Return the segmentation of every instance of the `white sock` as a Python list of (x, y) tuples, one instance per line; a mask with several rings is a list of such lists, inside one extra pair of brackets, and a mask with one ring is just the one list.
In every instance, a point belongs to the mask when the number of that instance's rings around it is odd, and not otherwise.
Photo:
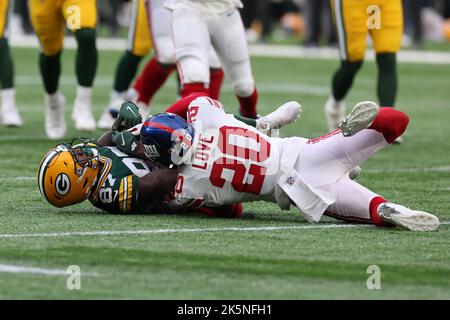
[(329, 97), (329, 103), (330, 101), (335, 108), (339, 108), (343, 103), (344, 105), (344, 101), (343, 99), (341, 100), (336, 100), (332, 94)]
[(136, 89), (133, 88), (135, 87), (130, 87), (127, 91), (124, 96), (123, 96), (125, 100), (128, 100), (132, 102), (136, 103), (138, 98), (139, 94)]
[(50, 94), (46, 94), (47, 99), (49, 100), (50, 104), (54, 105), (59, 103), (59, 99), (60, 95), (59, 91), (54, 92), (56, 93)]
[(85, 87), (78, 85), (77, 87), (76, 98), (87, 103), (90, 103), (92, 95), (92, 87)]
[(115, 101), (121, 97), (123, 97), (126, 93), (126, 91), (122, 92), (119, 92), (115, 90), (113, 90), (111, 91), (110, 100), (110, 105), (112, 105)]
[(1, 96), (2, 107), (3, 109), (8, 108), (15, 108), (15, 88), (9, 88), (7, 89), (2, 89), (0, 94)]

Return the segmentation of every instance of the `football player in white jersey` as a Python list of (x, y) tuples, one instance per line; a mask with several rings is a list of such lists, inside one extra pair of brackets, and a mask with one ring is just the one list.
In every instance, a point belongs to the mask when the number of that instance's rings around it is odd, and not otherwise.
[(416, 231), (428, 231), (438, 229), (439, 218), (423, 211), (417, 211), (392, 203), (349, 178), (348, 172), (366, 160), (377, 151), (387, 146), (403, 133), (409, 122), (408, 116), (402, 112), (391, 108), (380, 108), (372, 101), (358, 103), (337, 129), (319, 138), (309, 139), (297, 137), (285, 138), (271, 138), (248, 125), (225, 113), (220, 102), (206, 97), (198, 97), (191, 102), (187, 110), (187, 121), (168, 113), (153, 116), (145, 121), (140, 131), (140, 136), (148, 157), (168, 165), (178, 165), (179, 174), (175, 190), (175, 205), (194, 208), (201, 205), (211, 207), (258, 200), (276, 202), (283, 209), (289, 210), (293, 203), (309, 222), (318, 222), (324, 214), (344, 220), (371, 223), (381, 226), (394, 225)]
[[(144, 114), (148, 114), (148, 110), (150, 102), (153, 96), (158, 90), (168, 77), (172, 71), (176, 69), (176, 59), (172, 23), (172, 12), (164, 6), (165, 0), (149, 0), (148, 13), (150, 29), (154, 45), (155, 57), (150, 60), (145, 67), (130, 90), (129, 95), (136, 96), (137, 103), (141, 110), (147, 110)], [(212, 47), (209, 47), (207, 62), (210, 76), (208, 79), (211, 84), (209, 94), (218, 98), (223, 79), (223, 71), (216, 53)]]
[(241, 1), (237, 0), (166, 0), (165, 7), (172, 10), (173, 32), (177, 65), (181, 79), (182, 89), (180, 94), (184, 97), (194, 92), (203, 92), (208, 93), (209, 80), (208, 51), (212, 44), (218, 55), (225, 73), (231, 84), (233, 90), (239, 101), (241, 116), (256, 118), (256, 112), (257, 94), (252, 73), (248, 49), (242, 20), (238, 9), (243, 7)]
[[(128, 90), (120, 92), (113, 90), (108, 108), (104, 112), (100, 121), (102, 130), (110, 128), (118, 114), (120, 106), (124, 101), (134, 101), (139, 107), (141, 113), (145, 118), (150, 112), (151, 100), (156, 93), (166, 81), (170, 75), (176, 68), (175, 48), (174, 44), (172, 28), (172, 12), (168, 9), (164, 7), (165, 0), (149, 0), (144, 3), (138, 5), (137, 1), (133, 1), (133, 15), (129, 35), (129, 46), (135, 51), (134, 47), (141, 48), (145, 31), (149, 31), (150, 35), (146, 35), (153, 41), (154, 56), (146, 63), (133, 85), (128, 89), (129, 81), (125, 78), (116, 74), (115, 86), (127, 87)], [(211, 46), (208, 53), (209, 82), (210, 84), (208, 94), (213, 98), (218, 99), (223, 80), (224, 74), (220, 64), (219, 58)], [(142, 30), (141, 24), (144, 17), (147, 21), (146, 23), (149, 30)], [(141, 49), (141, 54), (143, 57), (146, 53)], [(137, 23), (137, 28), (132, 27)], [(125, 64), (122, 68), (126, 68)]]

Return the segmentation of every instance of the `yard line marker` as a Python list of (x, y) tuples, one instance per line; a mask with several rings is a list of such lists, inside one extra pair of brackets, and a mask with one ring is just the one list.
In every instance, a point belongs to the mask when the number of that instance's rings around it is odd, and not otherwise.
[(0, 177), (0, 181), (14, 181), (31, 180), (37, 180), (37, 177), (33, 176), (21, 176), (17, 177)]
[(414, 173), (435, 172), (450, 172), (450, 166), (434, 166), (436, 167), (414, 168), (371, 168), (363, 169), (362, 173), (363, 172), (376, 173)]
[[(172, 233), (198, 233), (229, 232), (246, 232), (269, 231), (294, 230), (311, 229), (359, 228), (374, 228), (374, 225), (369, 225), (347, 224), (341, 223), (343, 224), (329, 224), (315, 225), (311, 224), (305, 225), (283, 226), (244, 227), (203, 228), (157, 229), (133, 230), (97, 231), (62, 232), (60, 233), (46, 233), (4, 234), (0, 234), (0, 239), (17, 238), (43, 238), (60, 237), (83, 236), (104, 236), (127, 235), (165, 234)], [(445, 221), (440, 223), (442, 225), (446, 225), (450, 224), (450, 221)]]
[[(66, 276), (70, 274), (71, 273), (67, 273), (67, 270), (59, 269), (51, 269), (31, 267), (12, 265), (0, 264), (0, 273), (23, 273), (36, 274), (54, 276), (64, 275)], [(82, 275), (85, 276), (97, 276), (97, 274), (95, 273), (87, 273), (83, 272)]]

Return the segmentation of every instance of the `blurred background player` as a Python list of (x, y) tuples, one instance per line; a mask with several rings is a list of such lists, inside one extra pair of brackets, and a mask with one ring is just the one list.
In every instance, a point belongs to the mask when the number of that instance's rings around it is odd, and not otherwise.
[(72, 114), (76, 130), (94, 131), (96, 127), (96, 123), (92, 113), (91, 106), (92, 87), (97, 67), (96, 29), (97, 13), (96, 0), (29, 0), (30, 15), (33, 27), (39, 39), (41, 46), (41, 52), (39, 60), (40, 69), (46, 93), (45, 98), (46, 111), (45, 120), (46, 135), (51, 139), (59, 139), (65, 136), (67, 127), (64, 116), (65, 110), (65, 96), (58, 91), (59, 78), (61, 72), (60, 57), (63, 47), (65, 24), (74, 33), (78, 47), (76, 56), (75, 69), (78, 84)]
[(380, 105), (387, 107), (394, 107), (397, 89), (396, 53), (400, 50), (403, 30), (402, 0), (331, 0), (333, 13), (338, 36), (341, 65), (334, 75), (332, 81), (332, 93), (325, 106), (325, 112), (328, 124), (330, 130), (335, 129), (343, 119), (345, 114), (345, 104), (344, 99), (351, 87), (355, 76), (363, 64), (366, 46), (367, 34), (370, 34), (376, 54), (376, 61), (378, 68), (378, 75), (377, 92)]
[(256, 118), (257, 93), (252, 73), (244, 26), (238, 9), (243, 7), (240, 0), (216, 0), (212, 1), (200, 0), (195, 1), (189, 0), (166, 0), (165, 6), (172, 10), (173, 28), (173, 35), (175, 47), (177, 65), (181, 80), (181, 96), (184, 97), (194, 92), (201, 92), (208, 93), (210, 73), (209, 75), (208, 54), (211, 46), (216, 50), (225, 73), (229, 80), (233, 90), (239, 101), (241, 116)]
[(0, 3), (0, 72), (1, 104), (0, 121), (6, 126), (10, 126), (17, 127), (21, 126), (23, 122), (16, 107), (14, 81), (14, 67), (12, 58), (10, 52), (8, 40), (9, 32), (9, 26), (15, 1), (11, 0), (2, 0)]
[[(138, 20), (137, 27), (140, 34), (135, 36), (135, 45), (139, 46), (145, 43), (145, 33), (143, 23), (145, 18), (150, 31), (148, 37), (153, 42), (154, 52), (154, 56), (147, 63), (132, 87), (129, 91), (124, 91), (118, 96), (114, 91), (111, 95), (111, 100), (109, 110), (104, 112), (99, 123), (99, 127), (103, 129), (109, 129), (111, 126), (118, 111), (118, 107), (125, 100), (135, 101), (139, 107), (141, 114), (145, 118), (150, 111), (150, 104), (151, 100), (156, 93), (166, 81), (172, 72), (176, 69), (175, 48), (173, 43), (172, 30), (172, 15), (171, 11), (164, 7), (164, 0), (145, 0), (145, 16), (141, 9), (144, 1), (140, 0), (139, 6), (137, 7), (139, 11), (137, 15)], [(211, 47), (209, 53), (210, 79), (209, 94), (216, 99), (218, 98), (224, 75), (218, 57)], [(120, 90), (125, 90), (125, 83), (128, 88), (131, 77), (130, 69), (133, 68), (134, 74), (137, 67), (128, 65), (126, 79), (121, 79), (125, 70), (116, 72), (115, 91), (118, 91), (117, 87), (120, 86)], [(132, 17), (129, 32), (129, 43), (131, 43), (134, 20)], [(135, 10), (136, 5), (134, 0), (132, 10)], [(117, 67), (125, 69), (124, 65)]]
[[(134, 96), (140, 110), (144, 117), (149, 111), (149, 105), (151, 100), (154, 95), (165, 82), (169, 76), (176, 68), (176, 64), (175, 49), (172, 28), (172, 12), (164, 7), (164, 0), (149, 0), (148, 14), (150, 23), (150, 29), (154, 45), (155, 55), (146, 65), (137, 79), (131, 90), (130, 96)], [(207, 65), (209, 66), (209, 95), (216, 99), (219, 97), (220, 90), (223, 80), (224, 74), (217, 56), (213, 48), (210, 45), (208, 53)]]
[(152, 47), (151, 38), (149, 28), (149, 22), (147, 14), (147, 8), (150, 0), (132, 0), (131, 5), (131, 17), (128, 32), (127, 49), (121, 57), (116, 68), (113, 89), (111, 93), (109, 105), (101, 116), (98, 122), (99, 129), (110, 129), (117, 115), (117, 111), (114, 105), (117, 100), (132, 100), (127, 93), (131, 82), (135, 76), (140, 62), (144, 56), (148, 54)]

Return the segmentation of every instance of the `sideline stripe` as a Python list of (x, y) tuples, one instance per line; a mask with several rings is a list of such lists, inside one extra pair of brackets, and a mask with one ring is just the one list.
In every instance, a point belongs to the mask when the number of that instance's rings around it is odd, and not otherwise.
[[(67, 276), (71, 274), (66, 271), (68, 270), (58, 269), (52, 269), (40, 268), (12, 265), (0, 264), (0, 273), (24, 273), (35, 274), (55, 276), (62, 275), (63, 275)], [(82, 277), (83, 276), (97, 276), (97, 274), (95, 273), (89, 273), (81, 272)]]
[[(375, 228), (375, 225), (369, 225), (347, 224), (342, 223), (340, 224), (312, 224), (304, 225), (282, 226), (245, 227), (206, 228), (166, 229), (127, 230), (103, 231), (88, 231), (72, 232), (50, 233), (9, 234), (0, 234), (0, 239), (19, 238), (51, 238), (60, 237), (83, 236), (104, 236), (127, 235), (167, 234), (172, 233), (195, 233), (232, 232), (246, 232), (269, 231), (294, 230), (313, 229), (328, 229), (351, 228)], [(449, 225), (450, 221), (442, 221), (440, 225)]]

